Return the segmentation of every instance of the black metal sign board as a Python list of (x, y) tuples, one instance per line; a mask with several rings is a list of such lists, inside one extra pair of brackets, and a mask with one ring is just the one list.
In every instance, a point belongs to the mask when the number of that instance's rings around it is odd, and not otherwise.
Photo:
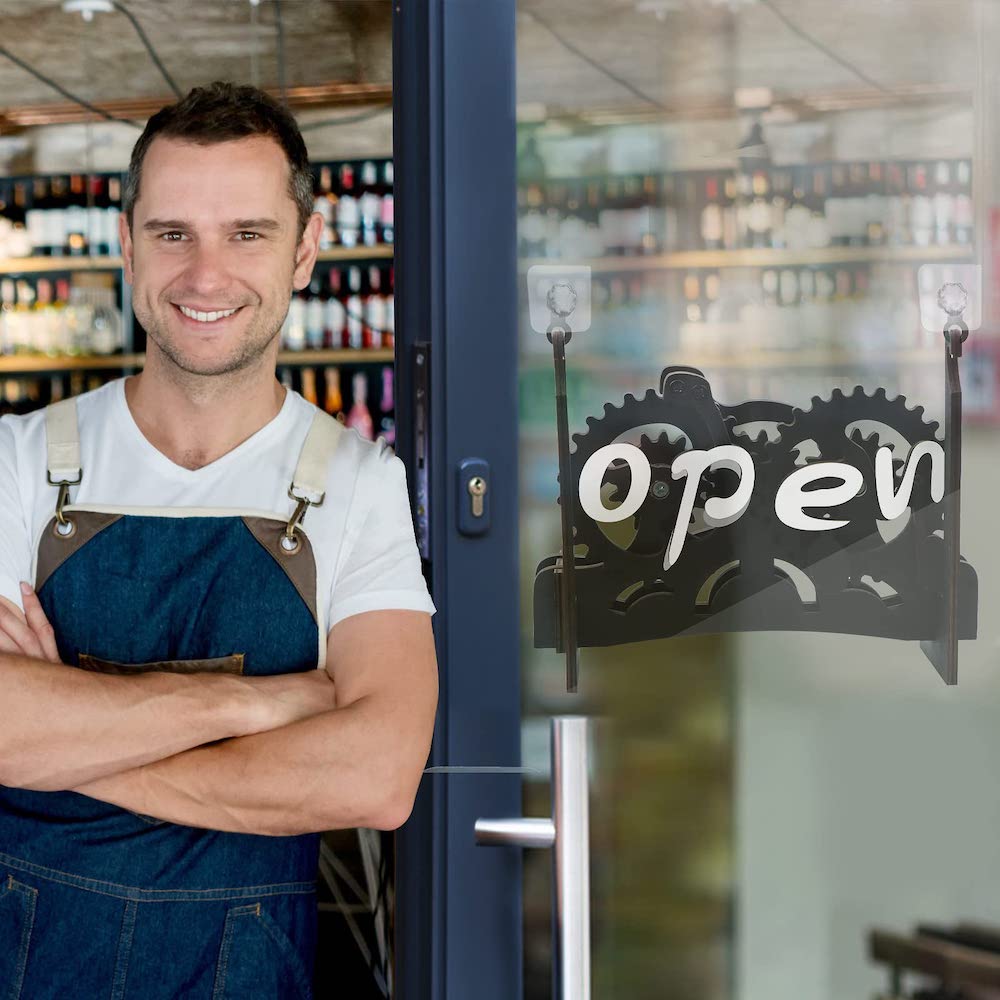
[[(802, 409), (770, 400), (728, 405), (716, 400), (707, 376), (691, 367), (666, 367), (657, 388), (610, 405), (560, 452), (560, 487), (564, 526), (563, 551), (574, 550), (571, 567), (557, 553), (538, 564), (534, 594), (535, 646), (562, 649), (569, 643), (574, 647), (606, 646), (687, 634), (771, 630), (831, 632), (919, 641), (947, 684), (957, 681), (957, 640), (976, 637), (978, 586), (975, 569), (959, 555), (961, 414), (956, 349), (949, 340), (946, 355), (950, 360), (946, 434), (901, 396), (890, 398), (886, 391), (838, 390)], [(567, 607), (573, 629), (563, 628)]]

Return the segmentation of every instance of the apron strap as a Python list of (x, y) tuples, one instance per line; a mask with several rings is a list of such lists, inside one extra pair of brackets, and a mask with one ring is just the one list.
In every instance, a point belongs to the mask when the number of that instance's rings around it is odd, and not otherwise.
[(345, 428), (341, 423), (318, 407), (303, 445), (289, 493), (297, 500), (308, 499), (311, 505), (320, 505), (324, 498), (330, 463), (338, 447)]
[(56, 485), (64, 482), (74, 486), (83, 477), (80, 462), (80, 448), (76, 402), (74, 397), (46, 406), (45, 420), (47, 443), (47, 468), (49, 484)]
[(288, 493), (289, 497), (296, 501), (296, 507), (288, 522), (281, 543), (282, 551), (292, 556), (300, 550), (300, 541), (295, 535), (309, 506), (319, 506), (324, 502), (330, 463), (338, 447), (345, 427), (324, 411), (317, 408), (302, 448)]

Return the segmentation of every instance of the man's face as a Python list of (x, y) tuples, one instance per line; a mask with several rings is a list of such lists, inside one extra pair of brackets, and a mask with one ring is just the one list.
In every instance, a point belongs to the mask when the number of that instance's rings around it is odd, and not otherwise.
[(122, 215), (122, 241), (127, 278), (133, 286), (134, 314), (158, 347), (177, 367), (194, 374), (217, 375), (242, 369), (256, 361), (274, 342), (286, 314), (292, 291), (308, 284), (317, 249), (321, 218), (314, 215), (299, 241), (296, 205), (288, 191), (289, 166), (281, 147), (272, 138), (254, 137), (207, 145), (160, 137), (152, 142), (145, 157), (131, 233)]

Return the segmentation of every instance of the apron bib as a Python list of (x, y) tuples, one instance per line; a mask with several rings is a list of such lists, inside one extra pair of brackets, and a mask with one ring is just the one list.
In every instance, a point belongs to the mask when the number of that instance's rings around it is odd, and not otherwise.
[[(222, 1000), (227, 997), (310, 999), (317, 926), (316, 883), (320, 833), (278, 837), (215, 831), (172, 824), (70, 791), (43, 792), (0, 786), (0, 995), (7, 1000), (44, 1000), (71, 996), (79, 1000)], [(322, 669), (325, 659), (324, 597), (318, 594), (315, 555), (300, 523), (309, 507), (322, 504), (329, 465), (344, 429), (336, 420), (317, 410), (288, 491), (295, 508), (287, 514), (196, 508), (134, 508), (68, 504), (69, 488), (82, 480), (75, 400), (69, 399), (47, 408), (48, 483), (59, 488), (55, 514), (43, 531), (36, 552), (35, 589), (54, 630), (62, 662), (86, 669), (126, 675), (149, 670), (226, 671), (255, 676)]]

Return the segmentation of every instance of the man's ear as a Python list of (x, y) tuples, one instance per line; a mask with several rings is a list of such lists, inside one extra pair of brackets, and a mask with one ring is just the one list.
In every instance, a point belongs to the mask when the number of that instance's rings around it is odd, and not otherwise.
[(307, 223), (296, 250), (293, 278), (293, 288), (297, 291), (304, 289), (309, 284), (316, 259), (318, 254), (323, 225), (323, 217), (318, 213), (313, 213)]
[(119, 239), (122, 250), (124, 273), (126, 282), (131, 285), (133, 281), (133, 247), (130, 228), (126, 213), (121, 211), (118, 219)]

